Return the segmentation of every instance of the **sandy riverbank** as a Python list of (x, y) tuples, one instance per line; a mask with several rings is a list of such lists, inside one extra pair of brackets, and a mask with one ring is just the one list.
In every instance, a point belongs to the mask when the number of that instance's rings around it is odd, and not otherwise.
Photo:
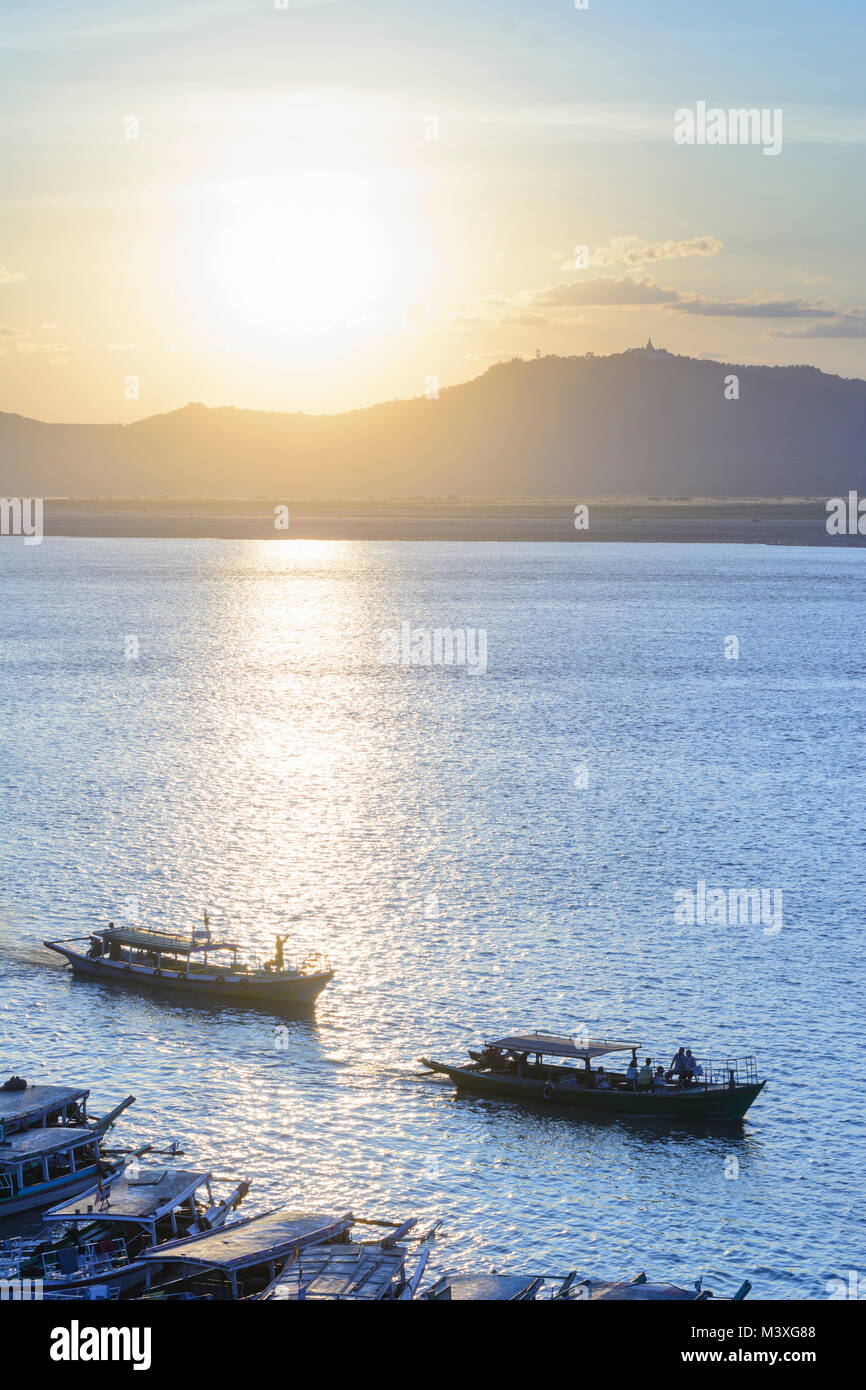
[[(575, 529), (574, 503), (570, 500), (440, 499), (409, 501), (277, 501), (266, 499), (45, 499), (44, 526), (45, 536), (303, 539), (562, 541), (720, 542), (801, 545), (865, 545), (866, 537), (832, 537), (827, 534), (825, 499), (770, 500), (628, 501), (589, 501), (589, 527)], [(276, 508), (288, 507), (288, 528), (277, 526)]]

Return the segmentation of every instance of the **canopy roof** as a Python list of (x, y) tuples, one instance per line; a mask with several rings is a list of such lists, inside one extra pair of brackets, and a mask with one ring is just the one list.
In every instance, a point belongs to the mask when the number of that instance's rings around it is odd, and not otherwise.
[(538, 1277), (521, 1275), (503, 1275), (495, 1274), (465, 1275), (454, 1276), (448, 1280), (446, 1297), (454, 1301), (521, 1301), (529, 1295), (540, 1281)]
[(354, 1221), (351, 1212), (340, 1215), (301, 1212), (287, 1208), (280, 1208), (224, 1226), (217, 1231), (162, 1244), (144, 1253), (143, 1259), (160, 1263), (173, 1262), (232, 1271), (289, 1253), (297, 1247), (322, 1243), (347, 1231)]
[(487, 1047), (497, 1047), (517, 1053), (538, 1053), (543, 1055), (578, 1058), (588, 1060), (617, 1051), (630, 1051), (642, 1046), (641, 1042), (620, 1041), (609, 1039), (576, 1039), (572, 1037), (535, 1032), (510, 1035), (504, 1038), (486, 1043)]
[(75, 1101), (85, 1100), (89, 1094), (89, 1089), (65, 1085), (36, 1084), (27, 1086), (26, 1090), (18, 1091), (0, 1091), (0, 1121), (10, 1125), (14, 1123), (29, 1123), (47, 1113)]
[(13, 1133), (0, 1147), (0, 1168), (14, 1166), (24, 1160), (77, 1147), (88, 1141), (98, 1143), (98, 1136), (93, 1129), (82, 1127), (58, 1126), (54, 1127), (36, 1127)]
[(102, 937), (107, 945), (114, 943), (141, 949), (181, 955), (220, 950), (240, 950), (239, 944), (228, 942), (220, 942), (204, 937), (189, 936), (160, 932), (145, 928), (112, 927), (93, 932), (92, 935)]
[(170, 1212), (189, 1198), (209, 1179), (211, 1173), (186, 1170), (161, 1169), (141, 1170), (137, 1177), (120, 1177), (103, 1187), (105, 1198), (100, 1200), (95, 1185), (65, 1204), (53, 1208), (43, 1216), (46, 1223), (81, 1220), (118, 1221), (140, 1221), (148, 1224), (162, 1215)]

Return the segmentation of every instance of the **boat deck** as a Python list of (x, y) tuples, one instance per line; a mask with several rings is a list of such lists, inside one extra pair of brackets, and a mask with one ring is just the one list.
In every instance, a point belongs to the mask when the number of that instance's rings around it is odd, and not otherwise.
[(406, 1256), (405, 1248), (397, 1246), (337, 1244), (308, 1247), (299, 1254), (298, 1260), (292, 1263), (267, 1291), (265, 1298), (283, 1301), (296, 1301), (302, 1298), (335, 1301), (347, 1300), (380, 1301), (388, 1297), (402, 1277)]
[(105, 1197), (100, 1199), (94, 1187), (65, 1204), (51, 1209), (44, 1217), (45, 1222), (75, 1221), (82, 1219), (105, 1221), (138, 1221), (149, 1222), (172, 1210), (192, 1196), (211, 1176), (208, 1171), (174, 1170), (164, 1169), (144, 1170), (135, 1178), (119, 1177), (104, 1187)]

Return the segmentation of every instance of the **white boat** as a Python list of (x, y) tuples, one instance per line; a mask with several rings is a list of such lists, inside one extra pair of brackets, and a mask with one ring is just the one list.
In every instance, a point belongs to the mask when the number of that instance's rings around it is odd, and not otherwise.
[(62, 938), (43, 942), (47, 948), (65, 958), (75, 974), (106, 982), (144, 986), (191, 997), (210, 998), (275, 1007), (312, 1005), (334, 975), (329, 960), (322, 952), (307, 952), (293, 958), (285, 957), (281, 938), (277, 938), (274, 959), (262, 963), (244, 957), (240, 943), (212, 939), (209, 932), (186, 936), (140, 928), (119, 928), (112, 925), (83, 937)]

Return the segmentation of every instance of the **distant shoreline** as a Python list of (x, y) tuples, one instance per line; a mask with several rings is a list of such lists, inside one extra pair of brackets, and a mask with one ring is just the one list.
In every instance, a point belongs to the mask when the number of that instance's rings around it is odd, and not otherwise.
[[(585, 500), (589, 513), (587, 529), (576, 529), (574, 499), (511, 499), (455, 498), (329, 501), (246, 499), (44, 499), (44, 532), (46, 536), (125, 538), (189, 538), (343, 540), (494, 541), (742, 543), (793, 545), (864, 546), (866, 536), (829, 536), (826, 529), (826, 498), (807, 499)], [(277, 527), (276, 508), (288, 508), (288, 526)]]

